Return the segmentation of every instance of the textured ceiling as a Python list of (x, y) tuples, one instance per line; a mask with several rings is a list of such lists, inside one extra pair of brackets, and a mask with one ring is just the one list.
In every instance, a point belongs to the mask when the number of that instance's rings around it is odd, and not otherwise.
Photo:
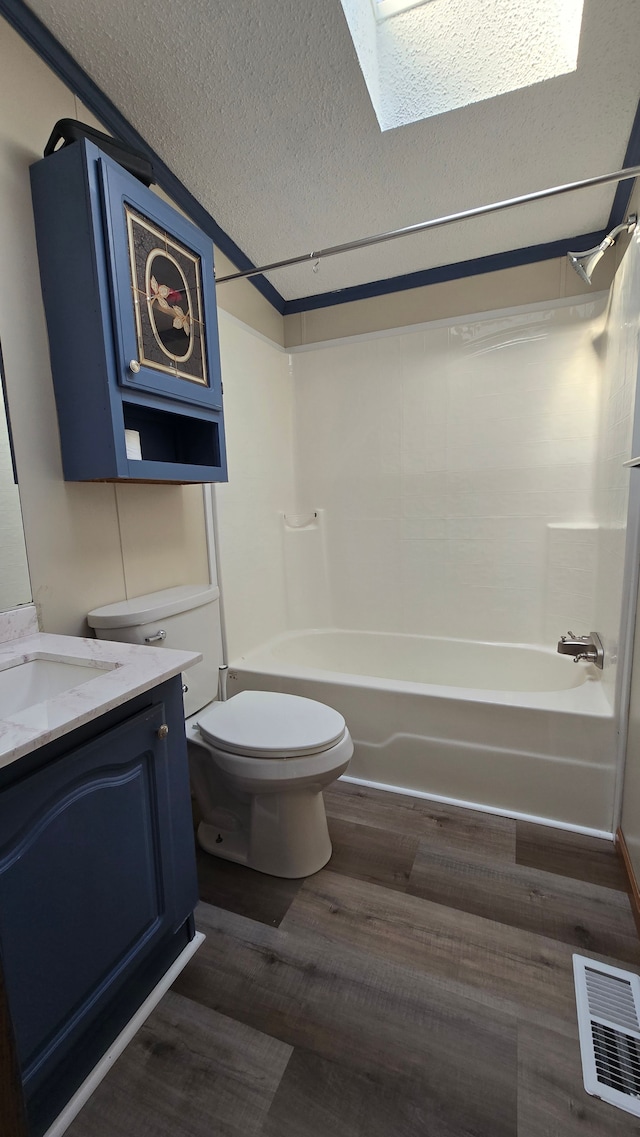
[[(575, 72), (393, 130), (380, 131), (339, 0), (145, 0), (30, 0), (30, 7), (256, 265), (621, 167), (640, 94), (640, 3), (636, 0), (585, 0), (578, 66)], [(308, 265), (272, 273), (269, 278), (287, 300), (601, 229), (606, 225), (616, 188), (608, 185), (324, 261), (315, 274)], [(487, 0), (457, 2), (469, 19)], [(532, 27), (532, 51), (539, 47)]]
[(382, 131), (434, 116), (572, 72), (576, 68), (584, 0), (479, 0), (474, 0), (474, 20), (469, 20), (469, 0), (429, 0), (387, 19), (377, 20), (371, 0), (341, 0), (372, 102)]

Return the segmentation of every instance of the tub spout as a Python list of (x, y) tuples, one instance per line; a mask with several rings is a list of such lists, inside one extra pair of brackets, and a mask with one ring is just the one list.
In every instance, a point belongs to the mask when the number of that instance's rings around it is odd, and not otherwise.
[(561, 654), (576, 656), (582, 653), (590, 644), (590, 639), (586, 636), (576, 636), (574, 632), (569, 631), (567, 635), (563, 635), (557, 645), (557, 651)]
[(569, 655), (573, 657), (574, 662), (584, 661), (592, 663), (599, 669), (603, 669), (604, 659), (604, 650), (601, 639), (597, 633), (593, 632), (588, 635), (576, 636), (571, 630), (567, 635), (562, 636), (557, 646), (557, 651), (561, 654)]

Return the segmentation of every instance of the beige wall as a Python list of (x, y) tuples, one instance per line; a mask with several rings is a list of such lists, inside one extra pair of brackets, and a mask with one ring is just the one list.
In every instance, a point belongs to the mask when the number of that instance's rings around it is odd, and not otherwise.
[[(610, 287), (617, 261), (612, 255), (601, 260), (594, 274), (592, 288), (583, 283), (564, 257), (418, 288), (302, 313), (285, 316), (285, 347), (292, 348), (353, 335), (364, 334), (438, 320), (569, 297), (581, 297)], [(626, 247), (622, 240), (618, 254)]]
[[(217, 289), (217, 302), (220, 307), (275, 343), (284, 346), (284, 333), (285, 323), (283, 318), (247, 279), (219, 285)], [(216, 248), (215, 253), (216, 276), (220, 277), (237, 270), (225, 255)]]
[(0, 610), (5, 610), (28, 602), (31, 597), (30, 585), (18, 490), (14, 482), (7, 425), (1, 398), (0, 400)]
[(65, 483), (62, 476), (58, 431), (38, 270), (29, 181), (29, 165), (39, 158), (56, 119), (79, 116), (75, 98), (5, 22), (0, 20), (0, 246), (3, 255), (0, 276), (0, 340), (3, 351), (33, 596), (43, 630), (75, 634), (85, 631), (84, 616), (91, 607), (161, 587), (208, 579), (201, 487), (179, 487)]
[[(58, 430), (38, 269), (29, 182), (29, 166), (39, 158), (54, 123), (61, 117), (74, 117), (101, 128), (94, 116), (78, 101), (8, 25), (0, 19), (0, 246), (3, 252), (0, 280), (0, 332), (12, 421), (32, 590), (42, 629), (77, 635), (86, 632), (85, 613), (95, 606), (175, 584), (207, 580), (208, 568), (201, 487), (65, 483), (62, 474)], [(283, 343), (283, 319), (248, 281), (220, 287), (219, 305), (276, 343)], [(242, 407), (236, 408), (234, 348), (223, 350), (223, 380), (232, 387), (227, 411), (232, 442), (242, 430)], [(216, 266), (219, 276), (234, 269), (227, 258), (216, 249)], [(29, 599), (26, 589), (6, 599), (6, 606)]]

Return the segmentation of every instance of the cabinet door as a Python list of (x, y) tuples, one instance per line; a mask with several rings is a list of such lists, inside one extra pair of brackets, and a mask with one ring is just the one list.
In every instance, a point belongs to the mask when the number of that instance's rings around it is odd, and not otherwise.
[(165, 718), (162, 703), (135, 716), (5, 790), (0, 799), (0, 939), (6, 982), (26, 1091), (30, 1092), (80, 1035), (89, 1017), (95, 1018), (154, 945), (193, 910), (195, 895), (179, 895), (174, 865), (170, 810), (171, 758), (168, 743), (156, 734)]
[(221, 409), (222, 403), (212, 243), (201, 231), (116, 165), (103, 157), (98, 159), (103, 194), (116, 338), (118, 381), (124, 387), (157, 394), (212, 409)]

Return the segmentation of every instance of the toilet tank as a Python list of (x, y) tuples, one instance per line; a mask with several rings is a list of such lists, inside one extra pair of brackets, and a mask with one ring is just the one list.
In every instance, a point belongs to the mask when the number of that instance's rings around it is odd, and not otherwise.
[(87, 615), (88, 624), (95, 630), (97, 638), (198, 652), (203, 655), (203, 661), (191, 667), (183, 676), (183, 683), (187, 689), (184, 695), (185, 715), (192, 715), (216, 697), (218, 680), (218, 669), (223, 663), (219, 590), (215, 585), (185, 585), (143, 595), (95, 609)]

